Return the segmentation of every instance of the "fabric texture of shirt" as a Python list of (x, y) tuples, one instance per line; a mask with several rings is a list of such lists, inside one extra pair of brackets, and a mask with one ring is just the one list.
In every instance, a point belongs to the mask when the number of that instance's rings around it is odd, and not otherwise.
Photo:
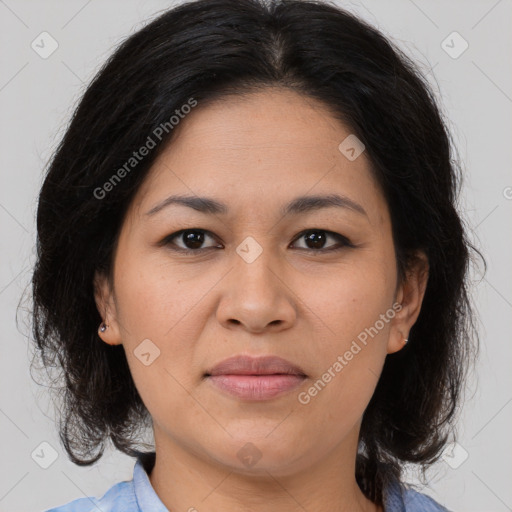
[[(134, 468), (132, 480), (119, 482), (111, 487), (101, 498), (89, 497), (80, 498), (58, 507), (50, 509), (44, 512), (169, 512), (159, 498), (152, 486), (148, 476), (153, 468), (155, 457), (154, 453), (148, 457), (137, 459)], [(384, 512), (391, 512), (451, 512), (429, 497), (403, 485), (397, 483), (384, 490)]]

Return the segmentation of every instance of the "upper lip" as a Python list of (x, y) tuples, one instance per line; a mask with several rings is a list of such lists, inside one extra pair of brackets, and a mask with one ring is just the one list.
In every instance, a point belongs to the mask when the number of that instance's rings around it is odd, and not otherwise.
[(224, 360), (213, 367), (206, 372), (206, 376), (225, 375), (229, 374), (240, 375), (260, 375), (283, 374), (306, 376), (305, 372), (298, 366), (278, 356), (269, 356), (255, 357), (247, 355), (237, 355)]

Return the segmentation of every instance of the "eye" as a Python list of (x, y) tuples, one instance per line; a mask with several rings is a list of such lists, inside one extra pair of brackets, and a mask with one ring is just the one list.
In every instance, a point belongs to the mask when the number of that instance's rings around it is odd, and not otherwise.
[[(174, 233), (168, 236), (162, 241), (162, 245), (174, 245), (173, 250), (184, 252), (200, 252), (204, 250), (210, 249), (218, 246), (201, 247), (205, 240), (205, 238), (209, 238), (215, 240), (213, 236), (208, 231), (200, 229), (185, 229)], [(182, 246), (178, 245), (180, 241), (183, 245)], [(178, 243), (174, 243), (175, 239)]]
[[(301, 249), (316, 252), (325, 252), (339, 250), (345, 247), (354, 247), (350, 240), (344, 236), (337, 233), (319, 229), (309, 229), (309, 230), (301, 232), (295, 240), (304, 240), (307, 246), (298, 248)], [(333, 244), (325, 248), (324, 245), (329, 238), (336, 240), (338, 243)]]
[[(159, 245), (169, 246), (174, 251), (186, 253), (197, 253), (216, 248), (222, 248), (222, 246), (214, 245), (203, 247), (206, 239), (216, 240), (212, 233), (206, 230), (195, 228), (191, 228), (178, 231), (164, 238)], [(298, 249), (314, 252), (328, 252), (342, 249), (345, 247), (355, 247), (348, 238), (340, 234), (320, 229), (310, 229), (300, 233), (295, 239), (292, 244), (299, 240), (304, 240), (306, 247), (298, 247)], [(336, 243), (323, 247), (329, 238), (334, 239)]]

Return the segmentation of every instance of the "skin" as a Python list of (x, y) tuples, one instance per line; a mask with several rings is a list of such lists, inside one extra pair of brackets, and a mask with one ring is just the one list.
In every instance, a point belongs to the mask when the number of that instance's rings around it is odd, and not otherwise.
[[(351, 133), (323, 104), (288, 90), (276, 88), (224, 99), (195, 109), (176, 127), (173, 140), (156, 161), (126, 214), (115, 255), (114, 284), (101, 274), (96, 274), (96, 304), (109, 328), (99, 336), (108, 344), (123, 344), (135, 384), (153, 420), (157, 459), (149, 481), (168, 510), (227, 511), (371, 511), (382, 510), (366, 499), (356, 483), (354, 471), (360, 421), (375, 388), (387, 355), (401, 349), (420, 311), (428, 275), (428, 264), (422, 252), (404, 282), (398, 282), (390, 216), (385, 199), (372, 176), (365, 152), (350, 162), (337, 147)], [(243, 401), (224, 394), (202, 377), (208, 368), (234, 354), (278, 355), (302, 367), (308, 376), (299, 389), (264, 402)], [(398, 303), (401, 308), (351, 361), (306, 405), (299, 402), (297, 393), (309, 389), (350, 347), (354, 339)], [(334, 193), (346, 196), (363, 206), (365, 215), (346, 208), (330, 207), (284, 217), (278, 210), (296, 196)], [(151, 216), (145, 213), (171, 194), (207, 196), (227, 204), (229, 213), (211, 215), (174, 204)], [(182, 229), (207, 229), (202, 247), (211, 247), (202, 253), (184, 254), (172, 250), (173, 244), (159, 245), (160, 240)], [(159, 348), (161, 354), (146, 367), (133, 352), (147, 338)], [(249, 264), (235, 250), (250, 235), (263, 249), (259, 257)], [(251, 443), (262, 457), (250, 468), (236, 455), (246, 443)], [(321, 229), (328, 237), (316, 246), (297, 236), (305, 229)], [(324, 231), (345, 235), (355, 247), (344, 246)], [(173, 239), (174, 247), (188, 247), (180, 236)], [(339, 245), (340, 250), (321, 253), (324, 248)]]

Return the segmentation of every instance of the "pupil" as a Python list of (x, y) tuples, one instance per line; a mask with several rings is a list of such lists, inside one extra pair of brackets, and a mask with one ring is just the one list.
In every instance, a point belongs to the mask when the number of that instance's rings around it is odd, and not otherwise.
[(324, 233), (317, 231), (310, 232), (310, 233), (306, 235), (305, 234), (307, 243), (309, 242), (313, 244), (312, 248), (317, 249), (322, 248), (322, 247), (325, 242), (325, 234), (322, 234)]
[[(202, 244), (204, 240), (204, 234), (199, 231), (190, 231), (183, 233), (184, 242), (187, 247), (192, 249), (199, 248)], [(197, 237), (197, 239), (193, 238)]]

